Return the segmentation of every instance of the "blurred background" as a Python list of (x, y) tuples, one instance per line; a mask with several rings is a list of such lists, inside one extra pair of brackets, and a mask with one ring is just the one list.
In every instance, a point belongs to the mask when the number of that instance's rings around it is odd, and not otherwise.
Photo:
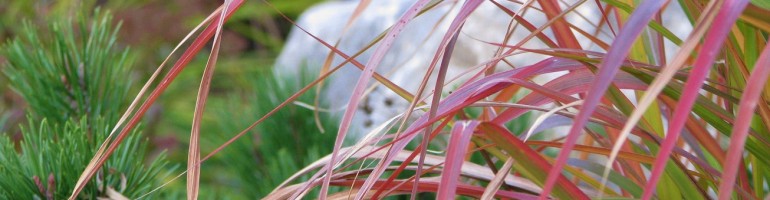
[[(204, 155), (246, 127), (294, 92), (298, 86), (283, 84), (273, 78), (270, 72), (272, 64), (292, 26), (276, 11), (261, 1), (248, 1), (224, 26), (223, 43), (202, 128), (201, 151)], [(93, 13), (96, 8), (110, 11), (114, 16), (114, 24), (121, 24), (117, 43), (122, 48), (129, 48), (131, 89), (127, 95), (133, 99), (141, 86), (169, 53), (196, 25), (219, 6), (224, 1), (194, 0), (126, 0), (122, 1), (100, 0), (0, 0), (0, 40), (4, 44), (21, 33), (21, 21), (27, 20), (37, 27), (45, 28), (50, 20), (71, 18), (84, 13)], [(319, 147), (319, 143), (333, 144), (334, 122), (324, 120), (327, 134), (306, 134), (300, 137), (299, 133), (319, 133), (318, 129), (312, 119), (312, 111), (296, 106), (289, 106), (245, 137), (202, 165), (201, 197), (205, 199), (252, 199), (261, 197), (270, 192), (275, 186), (302, 167), (330, 152), (331, 147)], [(158, 182), (165, 182), (180, 173), (186, 164), (189, 135), (198, 86), (209, 50), (204, 49), (159, 99), (146, 115), (140, 129), (150, 145), (152, 155), (147, 156), (148, 161), (161, 152), (166, 152), (172, 167), (166, 170), (168, 176), (158, 178)], [(25, 115), (26, 103), (8, 84), (7, 76), (0, 78), (2, 97), (0, 105), (0, 130), (17, 140), (23, 138), (19, 127), (27, 122)], [(321, 0), (269, 1), (284, 14), (295, 19), (306, 9)], [(164, 197), (185, 197), (185, 182), (183, 176), (158, 192)], [(312, 103), (313, 96), (305, 96), (301, 100)], [(5, 59), (0, 55), (0, 62), (4, 67)]]

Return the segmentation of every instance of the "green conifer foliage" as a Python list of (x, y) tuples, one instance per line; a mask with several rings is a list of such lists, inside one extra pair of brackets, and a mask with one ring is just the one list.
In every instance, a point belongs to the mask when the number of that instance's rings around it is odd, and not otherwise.
[[(15, 141), (6, 135), (0, 135), (0, 199), (65, 199), (69, 197), (80, 175), (102, 142), (106, 138), (129, 99), (125, 98), (130, 86), (128, 67), (131, 62), (128, 51), (120, 49), (116, 42), (117, 28), (113, 28), (110, 14), (97, 11), (91, 16), (81, 16), (77, 19), (62, 20), (51, 24), (47, 29), (36, 29), (28, 22), (20, 35), (0, 48), (1, 55), (7, 59), (4, 71), (13, 89), (23, 97), (28, 104), (28, 123), (21, 126), (23, 139)], [(157, 186), (158, 176), (166, 165), (165, 156), (161, 154), (150, 162), (142, 162), (148, 154), (147, 141), (135, 132), (121, 146), (78, 197), (88, 199), (103, 197), (118, 199), (122, 197), (136, 198), (148, 193)]]
[(129, 88), (128, 66), (132, 63), (127, 49), (119, 50), (116, 43), (117, 29), (112, 27), (112, 18), (107, 14), (89, 21), (87, 16), (82, 16), (75, 20), (66, 20), (51, 23), (47, 30), (37, 29), (25, 21), (23, 32), (3, 48), (3, 53), (9, 62), (4, 69), (13, 89), (17, 92), (28, 102), (31, 112), (39, 117), (46, 118), (52, 122), (61, 123), (70, 118), (80, 118), (77, 116), (85, 116), (90, 119), (100, 116), (112, 123), (128, 101), (125, 98)]

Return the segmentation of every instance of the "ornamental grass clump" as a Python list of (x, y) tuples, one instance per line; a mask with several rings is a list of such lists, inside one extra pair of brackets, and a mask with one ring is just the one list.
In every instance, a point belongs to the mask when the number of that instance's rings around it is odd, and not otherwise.
[[(417, 0), (390, 27), (361, 51), (371, 48), (371, 58), (357, 61), (358, 53), (340, 51), (334, 42), (314, 39), (362, 71), (347, 103), (336, 133), (335, 142), (326, 144), (332, 153), (299, 171), (264, 198), (270, 199), (301, 198), (312, 192), (322, 199), (335, 198), (375, 199), (400, 195), (434, 194), (437, 199), (450, 199), (460, 195), (473, 198), (542, 199), (636, 198), (647, 199), (767, 199), (770, 162), (770, 110), (767, 78), (770, 73), (770, 47), (766, 46), (770, 27), (770, 12), (764, 3), (752, 3), (748, 0), (678, 1), (687, 19), (676, 19), (692, 25), (693, 31), (684, 38), (676, 37), (661, 21), (661, 11), (672, 3), (664, 0), (628, 1), (576, 1), (564, 3), (555, 0), (519, 1), (521, 9), (512, 9), (493, 1), (470, 0), (457, 2)], [(316, 78), (210, 153), (199, 151), (200, 125), (217, 61), (223, 23), (243, 4), (242, 0), (228, 0), (191, 32), (192, 42), (142, 102), (136, 102), (124, 115), (128, 119), (113, 138), (106, 139), (104, 151), (99, 151), (82, 175), (83, 180), (72, 195), (77, 196), (88, 181), (94, 179), (106, 161), (124, 141), (150, 106), (209, 40), (212, 46), (199, 89), (190, 140), (187, 174), (187, 194), (192, 200), (198, 196), (202, 163), (248, 133), (253, 128), (312, 89), (343, 65), (325, 67)], [(437, 30), (442, 36), (429, 65), (423, 68), (429, 71), (417, 91), (406, 90), (376, 70), (406, 26), (424, 13), (441, 6), (459, 6), (459, 12), (446, 16), (452, 23), (445, 29)], [(505, 39), (476, 38), (500, 50), (474, 67), (483, 69), (462, 82), (447, 85), (453, 78), (443, 73), (456, 55), (452, 53), (470, 15), (482, 4), (491, 4), (506, 12), (500, 15), (530, 32), (530, 37)], [(351, 144), (344, 143), (357, 108), (374, 80), (410, 103), (402, 114)], [(606, 26), (613, 30), (609, 38), (602, 39), (565, 19), (566, 14), (585, 7), (601, 11), (602, 18), (594, 26)], [(521, 53), (535, 53), (546, 57), (524, 66), (508, 66), (506, 61)], [(540, 131), (539, 126), (556, 126), (549, 119), (554, 116), (568, 119), (568, 129), (561, 131)], [(519, 14), (524, 12), (540, 12), (549, 20), (543, 25), (535, 26)], [(601, 49), (596, 51), (582, 46), (576, 35), (587, 38)], [(532, 133), (510, 129), (511, 123), (526, 123)], [(546, 48), (525, 48), (520, 45), (530, 41), (542, 41)], [(542, 85), (531, 80), (547, 74), (559, 74)], [(517, 120), (527, 113), (544, 116), (543, 120)], [(440, 95), (445, 88), (457, 87), (451, 94)], [(480, 108), (480, 113), (468, 113), (471, 107)], [(666, 48), (664, 43), (674, 43), (676, 50)], [(311, 176), (305, 181), (298, 180), (299, 176)], [(511, 31), (499, 26), (493, 30)], [(429, 80), (435, 87), (425, 88)], [(145, 97), (143, 89), (137, 97)]]

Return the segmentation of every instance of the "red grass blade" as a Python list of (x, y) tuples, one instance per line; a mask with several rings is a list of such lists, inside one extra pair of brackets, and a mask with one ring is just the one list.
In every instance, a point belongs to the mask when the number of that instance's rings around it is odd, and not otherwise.
[[(392, 45), (396, 38), (410, 20), (414, 18), (418, 13), (429, 1), (427, 0), (420, 0), (413, 5), (399, 20), (397, 24), (392, 28), (381, 42), (380, 46), (376, 49), (359, 78), (352, 94), (346, 110), (342, 117), (338, 133), (336, 138), (330, 163), (330, 165), (335, 165), (338, 152), (346, 135), (358, 104), (362, 97), (369, 81), (383, 58)], [(332, 167), (327, 167), (319, 198), (321, 199), (325, 199), (328, 191), (328, 187), (332, 172)], [(361, 190), (358, 194), (356, 199), (360, 199), (366, 190)]]
[[(491, 75), (479, 80), (468, 83), (457, 90), (444, 99), (438, 106), (438, 113), (435, 118), (426, 118), (429, 116), (423, 116), (404, 131), (403, 135), (398, 142), (394, 143), (389, 151), (389, 155), (400, 151), (415, 137), (414, 133), (424, 128), (438, 120), (448, 116), (468, 105), (480, 100), (509, 86), (513, 83), (510, 79), (515, 78), (524, 78), (539, 74), (565, 70), (570, 69), (577, 69), (583, 65), (570, 60), (558, 58), (551, 58), (530, 66), (515, 69)], [(393, 155), (384, 157), (377, 166), (386, 166), (393, 162)], [(377, 167), (370, 175), (370, 177), (379, 177), (386, 170), (382, 167)], [(361, 191), (367, 191), (371, 189), (371, 185), (365, 184)], [(376, 179), (370, 179), (367, 181), (373, 181)]]
[[(514, 69), (505, 72), (501, 72), (470, 83), (451, 94), (438, 105), (438, 112), (435, 118), (429, 119), (425, 115), (412, 124), (404, 133), (402, 137), (396, 139), (387, 156), (382, 158), (380, 165), (387, 166), (394, 160), (397, 152), (401, 151), (410, 140), (415, 137), (414, 133), (426, 127), (430, 124), (438, 120), (448, 116), (460, 109), (501, 90), (515, 83), (521, 84), (525, 87), (533, 87), (535, 91), (542, 91), (546, 89), (541, 86), (522, 80), (534, 75), (560, 71), (574, 70), (576, 75), (562, 79), (565, 80), (576, 80), (581, 81), (577, 89), (570, 89), (564, 92), (583, 92), (592, 78), (594, 74), (588, 73), (581, 63), (561, 58), (550, 58), (531, 66)], [(639, 81), (627, 80), (621, 76), (614, 78), (620, 81), (615, 83), (622, 88), (630, 88), (643, 89)], [(370, 177), (378, 177), (384, 172), (384, 168), (378, 168), (370, 173)], [(554, 95), (561, 94), (563, 98), (572, 98), (568, 95), (557, 92), (549, 92)], [(556, 86), (572, 86), (572, 84), (553, 83)], [(618, 117), (608, 117), (608, 119), (616, 119), (613, 123), (618, 124), (623, 122), (617, 121)], [(361, 188), (366, 192), (370, 188)], [(562, 101), (574, 101), (574, 97), (572, 100), (567, 99)], [(535, 85), (541, 87), (536, 89)], [(321, 171), (326, 171), (326, 167)], [(629, 78), (633, 78), (626, 74)]]
[[(418, 155), (417, 153), (421, 154), (426, 150), (422, 150), (428, 145), (422, 145), (418, 146), (409, 158), (405, 159), (399, 167), (399, 168), (393, 171), (393, 176), (388, 177), (386, 183), (394, 181), (397, 177), (395, 175), (399, 174), (406, 168), (408, 164), (412, 162), (414, 158)], [(431, 140), (445, 127), (451, 121), (446, 119), (441, 122), (441, 123), (431, 134), (430, 132), (429, 140)], [(423, 156), (420, 161), (418, 161), (418, 166), (417, 171), (422, 171), (422, 166), (425, 162), (425, 157), (428, 157), (428, 155), (420, 155)], [(372, 199), (377, 199), (384, 190), (378, 188), (377, 192), (372, 195)], [(417, 182), (419, 176), (425, 174), (421, 172), (419, 173), (415, 173), (415, 182)], [(409, 195), (415, 196), (414, 191)], [(382, 146), (390, 146), (388, 144)], [(414, 185), (420, 185), (418, 183)], [(394, 143), (395, 141), (390, 142)]]
[[(552, 166), (537, 152), (533, 150), (527, 145), (521, 141), (506, 129), (498, 125), (490, 123), (481, 123), (480, 128), (484, 133), (491, 138), (489, 139), (504, 150), (512, 157), (518, 161), (517, 165), (521, 165), (523, 167), (516, 170), (521, 172), (519, 173), (527, 174), (532, 181), (534, 181), (540, 185), (544, 184), (542, 179), (551, 174), (545, 174)], [(557, 179), (560, 184), (556, 185), (556, 190), (555, 194), (558, 198), (567, 199), (589, 199), (576, 185), (572, 183), (559, 173)]]
[[(531, 23), (525, 19), (520, 15), (509, 9), (503, 5), (493, 0), (492, 3), (494, 4), (504, 12), (518, 22), (518, 24), (524, 27), (528, 30), (535, 33), (535, 36), (542, 42), (547, 46), (553, 48), (558, 47), (556, 43), (552, 41), (550, 37), (547, 36), (540, 31), (534, 31), (538, 29)], [(522, 9), (529, 8), (527, 7), (522, 7)], [(527, 5), (529, 4), (524, 4)]]
[[(417, 106), (418, 100), (423, 92), (428, 80), (440, 58), (442, 58), (440, 68), (435, 82), (431, 105), (428, 116), (430, 118), (435, 117), (442, 92), (449, 64), (460, 30), (467, 18), (483, 1), (477, 0), (470, 0), (465, 2), (457, 15), (453, 20), (445, 34), (440, 44), (416, 93), (417, 97), (411, 103), (403, 122), (406, 122), (415, 106)], [(420, 174), (422, 174), (422, 163), (424, 159), (432, 130), (432, 126), (428, 126), (423, 133), (422, 142), (423, 147), (421, 151), (415, 178), (415, 182), (413, 192), (410, 199), (414, 199), (419, 184)], [(396, 176), (397, 174), (391, 175)]]
[[(465, 184), (459, 184), (457, 187), (456, 193), (460, 195), (479, 198), (479, 194), (483, 193), (484, 189), (482, 187)], [(397, 191), (409, 191), (413, 187), (414, 181), (397, 181), (385, 186), (384, 181), (379, 180), (374, 183), (375, 186), (388, 188), (393, 187)], [(515, 199), (532, 200), (536, 198), (533, 195), (525, 193), (506, 191), (498, 191), (495, 196), (504, 199)], [(427, 192), (434, 191), (438, 188), (441, 183), (435, 180), (423, 180), (422, 185), (419, 190)], [(363, 182), (358, 180), (338, 180), (340, 181), (335, 181), (331, 184), (342, 186), (348, 186), (352, 185), (355, 187), (362, 187)]]
[[(323, 86), (324, 82), (320, 81), (316, 89), (315, 93), (313, 114), (316, 125), (320, 132), (321, 133), (325, 133), (320, 117), (319, 112), (321, 93)], [(371, 0), (364, 0), (359, 2), (351, 16), (346, 23), (341, 33), (341, 37), (345, 35), (349, 29), (358, 18), (368, 6), (371, 2)], [(335, 53), (334, 51), (329, 51), (319, 73), (319, 76), (328, 71), (333, 60)], [(341, 41), (341, 38), (336, 41), (334, 48), (338, 48)]]
[[(306, 185), (317, 185), (321, 181), (310, 181), (290, 186), (285, 184), (300, 176), (308, 173), (312, 170), (325, 167), (329, 161), (331, 155), (327, 155), (299, 171), (265, 198), (276, 199), (298, 199), (291, 195)], [(495, 174), (487, 167), (469, 162), (464, 162), (461, 170), (464, 177), (485, 181), (489, 181), (495, 178)], [(377, 150), (384, 148), (381, 146), (372, 146), (366, 145), (356, 152), (357, 147), (346, 147), (341, 149), (342, 152), (356, 151), (351, 155), (351, 158), (357, 158), (355, 162), (361, 159), (381, 159), (386, 156), (386, 152)], [(504, 178), (503, 184), (521, 189), (532, 193), (536, 193), (540, 190), (538, 186), (526, 179), (512, 176), (508, 176)], [(400, 180), (378, 180), (376, 186), (386, 186), (393, 191), (409, 191), (408, 187), (404, 186), (405, 182), (398, 183)], [(416, 156), (418, 152), (412, 152), (404, 150), (394, 154), (394, 160), (405, 163), (416, 164), (413, 160)], [(437, 167), (443, 165), (445, 158), (441, 156), (431, 155), (426, 156), (425, 164), (432, 166), (428, 171), (435, 171)], [(370, 174), (371, 168), (359, 170), (342, 172), (333, 175), (333, 181), (339, 179), (349, 179), (350, 175), (358, 173), (366, 173)], [(367, 193), (367, 198), (380, 199), (377, 194)], [(401, 167), (397, 168), (389, 167), (387, 170), (392, 171), (400, 170)], [(410, 170), (415, 170), (415, 166), (406, 167)], [(535, 196), (529, 196), (530, 200), (536, 198)], [(420, 191), (425, 191), (421, 189), (426, 186), (421, 186)], [(291, 189), (290, 193), (285, 191)], [(434, 179), (425, 179), (431, 181)]]
[(445, 156), (444, 169), (441, 175), (441, 181), (439, 185), (437, 197), (439, 199), (450, 199), (454, 197), (457, 189), (458, 181), (460, 174), (460, 169), (462, 166), (473, 132), (479, 123), (476, 121), (460, 121), (452, 128), (452, 132), (448, 144), (448, 148)]
[[(335, 68), (326, 73), (321, 75), (315, 80), (294, 94), (285, 101), (278, 105), (272, 110), (224, 143), (211, 152), (200, 161), (202, 162), (219, 152), (234, 142), (234, 141), (247, 134), (249, 130), (250, 130), (263, 121), (274, 114), (279, 110), (295, 100), (300, 96), (319, 83), (345, 64), (349, 62), (362, 69), (364, 68), (363, 65), (354, 59), (356, 57), (351, 57), (307, 31), (301, 27), (297, 26), (301, 30), (318, 41), (331, 50), (346, 59)], [(379, 75), (375, 72), (374, 74), (375, 78), (404, 98), (408, 100), (414, 99), (413, 96), (406, 91)], [(296, 24), (286, 16), (279, 12), (285, 19), (296, 26)], [(266, 1), (262, 1), (275, 10), (278, 10), (273, 5)], [(304, 191), (311, 185), (304, 185), (299, 191)], [(316, 179), (320, 174), (320, 173), (313, 176), (311, 179)], [(292, 198), (297, 198), (295, 197), (301, 193), (295, 193)], [(326, 171), (325, 167), (320, 171)]]
[[(431, 118), (435, 117), (436, 113), (436, 108), (439, 104), (443, 88), (446, 75), (451, 57), (459, 33), (459, 32), (455, 32), (444, 53), (444, 56), (442, 60), (442, 64), (439, 70), (439, 73), (436, 80), (432, 99), (428, 117)], [(422, 167), (427, 148), (431, 139), (431, 135), (433, 124), (425, 129), (422, 140), (422, 147), (420, 151), (420, 158), (418, 163), (418, 167), (416, 172), (415, 181), (414, 187), (411, 195), (411, 199), (415, 198), (417, 189), (419, 186), (419, 180), (422, 173)], [(418, 101), (414, 100), (410, 106), (409, 113), (413, 110), (412, 107), (416, 106)], [(421, 94), (424, 87), (421, 86), (418, 96)], [(430, 72), (424, 76), (428, 79)], [(392, 176), (395, 177), (396, 173)]]
[[(217, 27), (210, 24), (201, 33), (186, 50), (168, 73), (142, 104), (137, 111), (113, 141), (104, 141), (110, 143), (108, 147), (103, 151), (98, 151), (94, 158), (96, 161), (89, 165), (80, 177), (78, 182), (69, 199), (75, 199), (85, 186), (104, 163), (138, 123), (149, 108), (174, 79), (187, 65), (192, 59), (213, 36)], [(233, 5), (224, 12), (228, 13), (224, 20), (226, 20), (243, 4), (243, 0), (233, 0)], [(218, 23), (219, 19), (215, 19), (212, 24)], [(221, 12), (221, 9), (214, 12), (217, 13)]]
[(718, 199), (722, 200), (726, 199), (730, 199), (740, 164), (743, 159), (744, 146), (748, 135), (750, 126), (754, 112), (770, 73), (770, 45), (764, 47), (764, 49), (761, 55), (757, 61), (745, 88), (739, 106), (737, 118), (732, 131), (730, 145), (729, 145), (719, 188), (719, 194)]
[(681, 97), (678, 102), (673, 115), (670, 121), (666, 137), (658, 154), (649, 179), (644, 188), (642, 199), (650, 199), (668, 160), (672, 150), (689, 116), (694, 103), (699, 94), (702, 85), (711, 68), (713, 62), (718, 53), (721, 52), (721, 48), (729, 33), (731, 28), (749, 2), (748, 0), (726, 0), (721, 6), (710, 30), (707, 34), (703, 45), (694, 65), (694, 69), (690, 73)]
[[(556, 19), (552, 26), (553, 31), (557, 41), (560, 47), (576, 49), (582, 49), (581, 46), (572, 31), (569, 27), (568, 23), (563, 17), (562, 12), (559, 6), (559, 2), (556, 0), (538, 0), (538, 3), (543, 7), (543, 11), (546, 16), (551, 20)], [(586, 1), (584, 0), (582, 1), (578, 1), (577, 5), (571, 6), (574, 7)]]
[(599, 65), (599, 70), (596, 78), (586, 96), (583, 105), (575, 120), (573, 125), (568, 133), (567, 138), (561, 151), (557, 157), (553, 167), (549, 173), (544, 186), (544, 190), (539, 199), (545, 199), (549, 194), (561, 173), (571, 151), (580, 135), (581, 131), (585, 125), (588, 119), (593, 113), (611, 82), (613, 77), (616, 73), (630, 51), (632, 44), (653, 17), (668, 1), (660, 0), (649, 0), (642, 2), (632, 14), (627, 23), (620, 32), (618, 36), (614, 41), (607, 54)]
[[(653, 81), (638, 102), (637, 108), (631, 113), (627, 121), (618, 136), (613, 146), (613, 150), (604, 166), (611, 166), (630, 133), (630, 130), (635, 127), (645, 112), (652, 104), (678, 71), (684, 65), (690, 54), (696, 47), (702, 36), (706, 33), (707, 29), (706, 24), (711, 22), (716, 15), (711, 12), (716, 2), (710, 2), (703, 11), (703, 13), (697, 21), (697, 25), (686, 41), (680, 46), (680, 50), (671, 62), (666, 65)], [(606, 183), (606, 178), (609, 173), (609, 167), (607, 167), (603, 173), (602, 183)], [(721, 152), (721, 148), (716, 147), (717, 151), (712, 152)]]
[(114, 126), (110, 133), (105, 139), (97, 150), (94, 157), (90, 161), (83, 173), (76, 183), (76, 189), (87, 182), (84, 175), (90, 173), (91, 170), (95, 170), (95, 167), (101, 156), (103, 155), (115, 134), (123, 124), (134, 111), (139, 102), (157, 77), (170, 59), (182, 45), (192, 37), (202, 27), (210, 22), (223, 7), (219, 7), (215, 12), (211, 14), (205, 19), (183, 38), (164, 60), (146, 82), (132, 101), (129, 106), (118, 121)]

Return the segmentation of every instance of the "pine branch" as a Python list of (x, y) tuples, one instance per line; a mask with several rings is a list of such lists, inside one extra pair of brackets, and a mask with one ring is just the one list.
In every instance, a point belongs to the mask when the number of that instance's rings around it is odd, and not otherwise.
[[(7, 43), (0, 51), (8, 61), (4, 71), (10, 82), (11, 87), (29, 103), (27, 126), (22, 126), (23, 139), (16, 144), (10, 137), (0, 136), (0, 180), (14, 180), (0, 182), (0, 199), (63, 199), (68, 197), (79, 177), (95, 153), (100, 142), (104, 141), (127, 101), (125, 97), (129, 90), (130, 78), (127, 74), (129, 65), (132, 60), (127, 49), (120, 49), (117, 44), (117, 28), (113, 28), (111, 15), (107, 12), (102, 13), (97, 10), (93, 16), (80, 16), (75, 20), (69, 19), (51, 23), (48, 29), (35, 28), (31, 23), (25, 22), (20, 36)], [(168, 168), (164, 155), (160, 155), (146, 165), (143, 161), (148, 153), (147, 141), (141, 138), (141, 134), (131, 134), (124, 144), (107, 163), (94, 182), (87, 185), (81, 197), (92, 199), (103, 197), (114, 199), (118, 196), (137, 197), (145, 194), (155, 187), (160, 173)]]

